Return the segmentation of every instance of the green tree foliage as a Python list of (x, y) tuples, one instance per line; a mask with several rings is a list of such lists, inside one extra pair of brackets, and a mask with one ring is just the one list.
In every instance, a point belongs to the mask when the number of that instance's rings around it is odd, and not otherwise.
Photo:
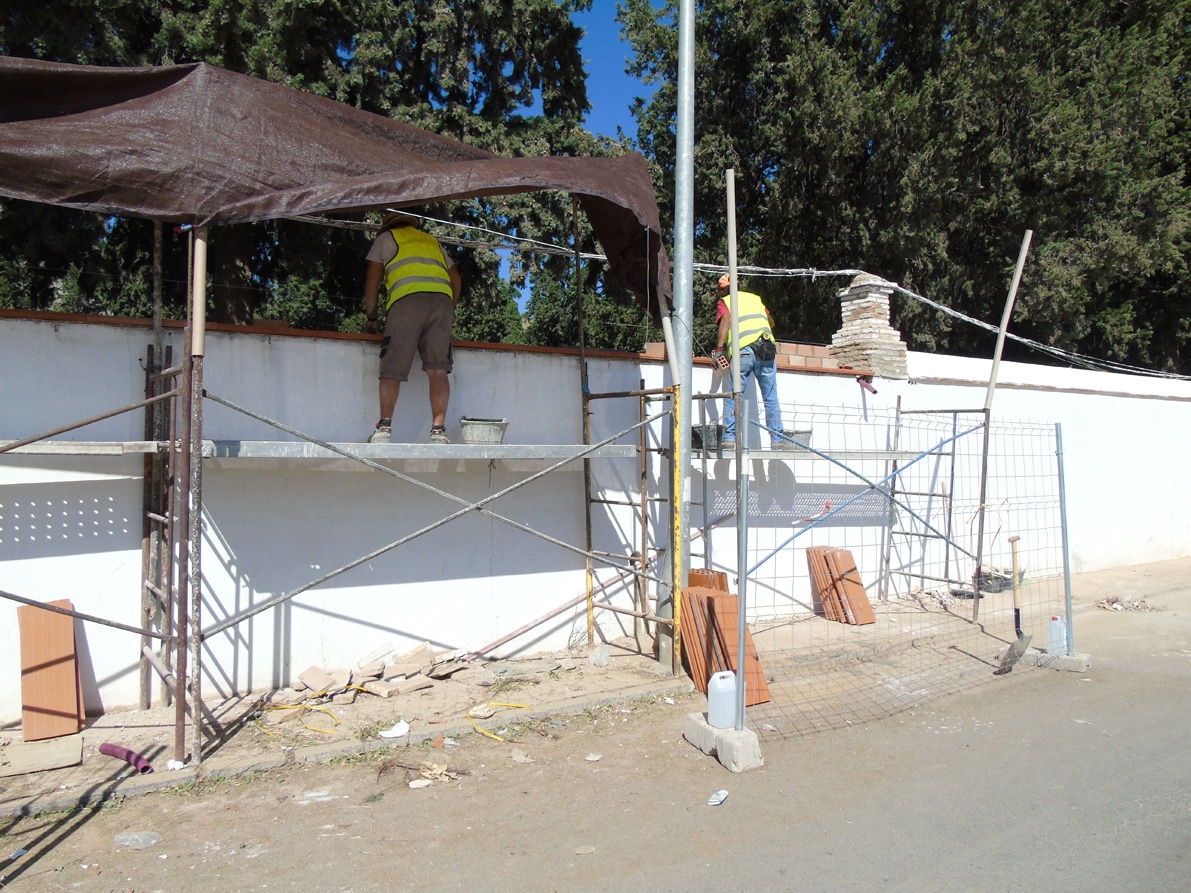
[[(574, 10), (590, 8), (591, 0), (254, 0), (80, 0), (74, 2), (14, 0), (0, 23), (0, 53), (59, 61), (104, 65), (152, 65), (203, 61), (325, 96), (509, 156), (621, 154), (627, 146), (591, 135), (582, 125), (589, 106)], [(254, 315), (279, 316), (295, 326), (352, 330), (362, 328), (363, 258), (370, 240), (362, 233), (287, 220), (213, 230), (211, 319), (246, 322)], [(2, 236), (10, 213), (45, 221), (33, 229), (54, 234), (42, 241), (24, 239), (25, 253), (14, 253), (0, 268), (0, 302), (44, 307), (59, 299), (63, 278), (73, 267), (81, 271), (80, 294), (87, 294), (86, 276), (106, 277), (111, 286), (95, 304), (110, 313), (141, 306), (151, 268), (142, 235), (134, 226), (119, 226), (102, 236), (105, 222), (88, 215), (7, 203), (0, 220)], [(532, 279), (569, 280), (569, 259), (539, 265), (514, 254), (508, 282), (492, 249), (452, 249), (465, 281), (459, 337), (522, 339), (526, 330), (510, 318), (518, 290)], [(561, 245), (569, 244), (573, 227), (568, 195), (542, 193), (460, 202), (421, 210), (429, 216)], [(625, 294), (607, 298), (622, 312), (642, 316)], [(185, 258), (185, 238), (170, 239), (171, 256)], [(457, 236), (456, 229), (427, 224), (435, 234)], [(541, 280), (534, 286), (545, 295), (552, 290)]]
[[(1036, 233), (1012, 327), (1019, 334), (1070, 350), (1184, 373), (1191, 372), (1186, 342), (1191, 335), (1191, 173), (1187, 168), (1191, 86), (1187, 78), (1191, 7), (1186, 1), (1061, 3), (1056, 0), (937, 2), (918, 0), (777, 3), (764, 0), (702, 0), (696, 17), (695, 200), (697, 258), (726, 260), (724, 169), (735, 168), (740, 262), (775, 268), (864, 269), (974, 316), (997, 322), (1024, 230)], [(656, 13), (650, 0), (624, 0), (620, 15), (634, 50), (633, 72), (659, 86), (651, 101), (636, 108), (642, 149), (669, 179), (674, 169), (677, 53), (676, 1)], [(746, 283), (768, 298), (782, 336), (825, 343), (840, 321), (834, 291), (845, 283), (776, 279)], [(992, 336), (907, 299), (895, 304), (895, 322), (912, 347), (988, 356)], [(703, 326), (710, 313), (712, 282), (696, 282)], [(671, 198), (662, 194), (662, 221), (673, 220)]]

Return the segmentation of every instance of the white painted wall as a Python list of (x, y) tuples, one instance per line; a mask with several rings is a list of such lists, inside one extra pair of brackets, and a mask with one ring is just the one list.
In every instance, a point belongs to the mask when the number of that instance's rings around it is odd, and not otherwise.
[[(344, 666), (381, 644), (478, 648), (546, 613), (584, 591), (583, 558), (474, 513), (412, 541), (207, 642), (205, 691), (228, 694), (281, 685), (310, 665)], [(1003, 363), (993, 417), (1063, 423), (1073, 571), (1191, 555), (1191, 479), (1177, 458), (1191, 433), (1191, 384)], [(453, 504), (403, 482), (336, 463), (261, 462), (248, 467), (209, 461), (204, 468), (204, 610), (208, 625), (298, 586), (444, 516)], [(139, 606), (141, 458), (9, 456), (0, 456), (0, 589), (35, 599), (72, 598), (78, 610), (136, 625)], [(204, 383), (209, 391), (323, 440), (361, 441), (376, 419), (375, 343), (353, 339), (214, 332), (208, 336)], [(143, 358), (152, 334), (147, 328), (0, 318), (0, 439), (18, 439), (141, 399)], [(572, 354), (458, 348), (448, 423), (455, 438), (459, 416), (510, 418), (506, 443), (577, 443), (582, 439), (578, 359)], [(797, 421), (801, 407), (832, 407), (832, 417), (850, 417), (843, 435), (816, 424), (814, 443), (826, 446), (833, 436), (872, 438), (869, 448), (881, 447), (882, 426), (865, 427), (865, 414), (890, 409), (900, 394), (903, 408), (980, 408), (984, 401), (988, 362), (911, 354), (909, 382), (877, 380), (874, 396), (846, 376), (782, 373), (778, 391)], [(493, 503), (492, 509), (574, 545), (584, 537), (582, 476), (578, 464)], [(137, 637), (93, 624), (80, 625), (88, 710), (136, 703)], [(593, 392), (621, 391), (667, 384), (666, 365), (634, 359), (598, 358), (588, 362)], [(20, 719), (19, 643), (14, 602), (0, 602), (0, 723)], [(489, 495), (525, 477), (525, 471), (471, 463), (422, 478), (469, 501)], [(206, 400), (206, 439), (289, 440), (288, 435)], [(425, 441), (429, 424), (425, 378), (415, 371), (399, 400), (393, 440)], [(630, 509), (602, 508), (592, 524), (595, 548), (626, 554), (641, 538)], [(533, 651), (587, 639), (581, 607), (513, 642), (507, 650)], [(596, 460), (596, 491), (614, 497), (636, 492), (640, 469), (636, 460)], [(593, 403), (593, 441), (623, 430), (640, 418), (636, 399)], [(65, 436), (76, 440), (140, 440), (143, 422), (139, 411)], [(735, 568), (734, 535), (729, 529), (714, 535), (714, 564)], [(783, 471), (757, 481), (756, 498), (773, 501), (789, 489)], [(665, 542), (665, 506), (653, 505), (654, 543)], [(650, 486), (669, 481), (663, 461), (651, 454)], [(626, 628), (623, 617), (599, 614), (612, 636)], [(708, 472), (722, 492), (731, 487), (723, 466)], [(696, 391), (711, 389), (710, 371), (695, 369)], [(650, 432), (651, 444), (666, 445), (668, 431), (660, 424)], [(772, 577), (800, 570), (785, 556)], [(628, 605), (628, 588), (616, 586), (614, 600)], [(776, 525), (756, 536), (780, 540)], [(181, 334), (166, 333), (180, 356)], [(856, 534), (875, 542), (876, 530)]]

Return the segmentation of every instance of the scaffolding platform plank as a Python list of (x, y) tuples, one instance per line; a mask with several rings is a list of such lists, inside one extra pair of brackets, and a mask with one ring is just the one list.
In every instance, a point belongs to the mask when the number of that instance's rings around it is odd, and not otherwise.
[[(912, 461), (924, 455), (922, 451), (894, 450), (821, 450), (822, 455), (801, 447), (790, 449), (751, 449), (745, 452), (745, 457), (757, 460), (817, 461), (835, 460), (841, 462), (892, 461)], [(734, 459), (734, 453), (725, 451), (720, 459)], [(717, 458), (713, 455), (708, 455), (709, 460)]]
[[(159, 444), (155, 441), (71, 441), (45, 440), (8, 451), (0, 455), (67, 455), (88, 456), (150, 454), (158, 452)], [(14, 439), (0, 440), (0, 449), (18, 441)]]
[[(312, 443), (301, 441), (263, 441), (212, 440), (203, 442), (203, 458), (224, 464), (232, 462), (256, 462), (262, 460), (341, 462), (354, 465), (353, 458), (384, 462), (392, 460), (416, 460), (437, 463), (443, 460), (483, 462), (529, 460), (544, 464), (579, 457), (586, 447), (582, 445), (554, 444), (468, 444), (390, 443), (386, 444), (348, 443), (331, 444), (340, 453)], [(636, 458), (639, 454), (639, 446), (612, 444), (594, 448), (584, 458), (599, 459)]]

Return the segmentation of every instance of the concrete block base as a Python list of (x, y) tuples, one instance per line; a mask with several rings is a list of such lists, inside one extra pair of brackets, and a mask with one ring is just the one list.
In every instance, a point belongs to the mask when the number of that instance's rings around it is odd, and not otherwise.
[(706, 754), (715, 756), (722, 766), (730, 771), (738, 773), (763, 766), (763, 761), (757, 736), (752, 730), (719, 729), (710, 726), (704, 713), (689, 714), (685, 721), (683, 734), (686, 740)]
[(1027, 665), (1079, 673), (1087, 672), (1091, 669), (1092, 658), (1090, 654), (1076, 652), (1070, 655), (1063, 653), (1051, 654), (1043, 650), (1028, 648), (1023, 654), (1020, 661), (1023, 665)]

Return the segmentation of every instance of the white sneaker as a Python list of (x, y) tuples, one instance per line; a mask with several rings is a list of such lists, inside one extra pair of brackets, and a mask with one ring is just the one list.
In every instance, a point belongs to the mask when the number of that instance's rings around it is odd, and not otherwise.
[[(387, 425), (378, 423), (374, 431), (368, 439), (368, 443), (391, 443), (391, 423)], [(383, 422), (388, 420), (380, 420)]]
[(445, 431), (445, 426), (432, 426), (429, 442), (439, 444), (448, 444), (451, 442)]

